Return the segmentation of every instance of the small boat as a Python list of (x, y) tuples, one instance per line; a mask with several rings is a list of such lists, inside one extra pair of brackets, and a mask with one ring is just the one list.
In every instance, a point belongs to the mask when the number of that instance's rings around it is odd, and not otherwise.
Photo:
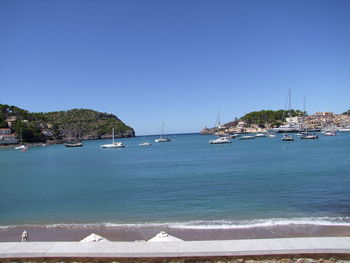
[(121, 142), (113, 142), (112, 144), (107, 144), (99, 146), (102, 148), (122, 148), (126, 146)]
[(158, 139), (155, 139), (155, 142), (159, 143), (160, 142), (167, 142), (171, 141), (170, 138), (162, 137)]
[(318, 139), (318, 135), (314, 134), (306, 134), (308, 133), (304, 134), (301, 136), (299, 137), (302, 139)]
[(296, 136), (300, 137), (304, 135), (303, 133), (299, 132), (295, 134)]
[(338, 131), (343, 132), (350, 132), (350, 128), (339, 128)]
[(230, 143), (232, 142), (228, 139), (230, 138), (224, 137), (218, 137), (217, 139), (211, 140), (210, 139), (209, 144), (225, 144)]
[(229, 135), (229, 138), (232, 139), (236, 138), (236, 137), (240, 135), (236, 133), (237, 134), (233, 134)]
[(239, 140), (244, 140), (255, 139), (256, 137), (255, 136), (247, 135), (245, 136), (243, 136), (239, 137)]
[(281, 138), (282, 141), (294, 141), (294, 138), (292, 136), (288, 135), (283, 135)]
[(151, 143), (149, 142), (142, 142), (144, 143), (140, 143), (139, 146), (151, 146)]
[(76, 138), (77, 137), (72, 138), (71, 135), (71, 130), (69, 133), (69, 137), (67, 141), (63, 144), (67, 147), (82, 147), (83, 145), (83, 144), (80, 139)]
[(267, 134), (267, 137), (271, 138), (275, 138), (278, 137), (274, 134)]
[(156, 139), (155, 138), (155, 142), (159, 143), (160, 142), (169, 142), (171, 141), (170, 138), (165, 137), (164, 132), (164, 121), (162, 124), (161, 135), (160, 133), (160, 138)]
[(69, 141), (68, 143), (67, 141), (64, 145), (67, 147), (82, 147), (83, 145), (84, 144), (80, 141)]
[(121, 142), (115, 142), (114, 139), (114, 127), (112, 130), (112, 143), (110, 144), (106, 144), (99, 146), (102, 148), (121, 148), (125, 147), (123, 143)]
[(20, 139), (21, 145), (14, 148), (16, 150), (20, 150), (25, 151), (29, 149), (29, 147), (23, 144), (22, 133), (22, 126), (21, 129), (21, 134)]
[(257, 137), (265, 137), (268, 136), (264, 133), (258, 133), (254, 136)]
[(327, 131), (329, 132), (324, 132), (324, 135), (327, 136), (336, 136), (336, 133), (335, 132)]
[(16, 150), (27, 150), (28, 148), (29, 147), (25, 145), (21, 145), (14, 148)]

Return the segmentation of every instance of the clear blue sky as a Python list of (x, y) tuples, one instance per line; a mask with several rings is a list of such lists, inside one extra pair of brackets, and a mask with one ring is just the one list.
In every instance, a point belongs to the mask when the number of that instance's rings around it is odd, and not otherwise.
[(135, 128), (137, 134), (158, 132), (161, 122), (165, 121), (166, 133), (195, 132), (206, 126), (213, 126), (220, 109), (222, 123), (255, 110), (284, 108), (289, 87), (292, 89), (292, 107), (302, 109), (305, 95), (307, 112), (326, 111), (342, 112), (350, 108), (350, 0), (306, 0), (270, 0), (219, 0), (213, 1), (196, 0), (134, 0), (130, 1), (106, 0), (101, 1), (53, 0), (32, 1), (0, 0), (0, 103), (14, 105), (36, 112), (85, 108), (114, 113), (125, 122)]

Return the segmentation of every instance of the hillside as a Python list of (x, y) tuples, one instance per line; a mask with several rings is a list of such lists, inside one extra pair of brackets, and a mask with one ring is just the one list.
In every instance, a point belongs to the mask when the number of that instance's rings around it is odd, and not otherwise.
[(115, 128), (115, 137), (134, 137), (135, 135), (134, 130), (125, 124), (116, 116), (112, 114), (103, 113), (88, 109), (74, 109), (66, 111), (62, 111), (42, 113), (30, 113), (30, 112), (15, 106), (0, 104), (0, 128), (11, 128), (11, 131), (19, 137), (22, 133), (23, 141), (28, 142), (44, 142), (49, 140), (58, 141), (66, 140), (70, 138), (93, 139), (108, 138), (112, 138), (112, 128)]
[(276, 127), (285, 122), (287, 116), (288, 117), (302, 116), (305, 114), (303, 111), (297, 110), (293, 110), (293, 109), (289, 111), (283, 110), (279, 110), (275, 111), (271, 110), (264, 110), (251, 112), (241, 117), (240, 120), (245, 121), (248, 126), (250, 125), (269, 126)]
[[(223, 126), (226, 128), (232, 128), (237, 127), (239, 122), (244, 122), (244, 127), (247, 128), (251, 127), (268, 128), (277, 127), (286, 121), (286, 117), (302, 116), (305, 112), (298, 110), (292, 110), (288, 111), (284, 110), (263, 110), (259, 111), (254, 111), (246, 114), (240, 118), (236, 118), (232, 121), (224, 124)], [(206, 128), (201, 131), (201, 134), (212, 134), (218, 131), (217, 126), (212, 128)]]

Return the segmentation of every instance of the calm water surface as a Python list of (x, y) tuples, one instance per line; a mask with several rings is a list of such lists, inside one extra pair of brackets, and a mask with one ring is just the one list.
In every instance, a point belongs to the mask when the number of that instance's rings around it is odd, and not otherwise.
[(56, 145), (45, 147), (34, 147), (26, 152), (17, 151), (13, 149), (0, 149), (0, 225), (35, 224), (106, 223), (121, 224), (166, 223), (173, 222), (194, 224), (251, 222), (257, 219), (285, 220), (315, 218), (337, 222), (349, 222), (350, 212), (350, 133), (343, 133), (335, 137), (321, 135), (319, 140), (297, 140), (293, 142), (283, 142), (278, 138), (258, 138), (254, 140), (241, 141), (234, 139), (232, 144), (222, 145), (209, 145), (208, 141), (212, 136), (190, 135), (173, 135), (170, 143), (153, 143), (155, 137), (147, 137), (153, 144), (149, 147), (139, 147), (140, 138), (120, 139), (127, 147), (123, 149), (100, 149), (99, 145), (110, 142), (108, 140), (86, 141), (83, 148), (67, 148), (62, 145)]

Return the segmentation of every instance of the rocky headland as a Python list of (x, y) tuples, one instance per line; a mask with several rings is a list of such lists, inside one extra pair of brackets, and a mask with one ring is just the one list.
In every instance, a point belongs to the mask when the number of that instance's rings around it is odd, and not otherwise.
[(13, 136), (18, 142), (23, 141), (23, 143), (59, 143), (73, 139), (89, 140), (96, 139), (105, 139), (112, 138), (112, 129), (114, 129), (114, 134), (116, 138), (134, 137), (135, 133), (133, 128), (127, 125), (115, 115), (96, 111), (89, 109), (75, 109), (63, 111), (33, 113), (15, 106), (0, 104), (0, 128), (4, 134), (1, 136), (6, 137)]

